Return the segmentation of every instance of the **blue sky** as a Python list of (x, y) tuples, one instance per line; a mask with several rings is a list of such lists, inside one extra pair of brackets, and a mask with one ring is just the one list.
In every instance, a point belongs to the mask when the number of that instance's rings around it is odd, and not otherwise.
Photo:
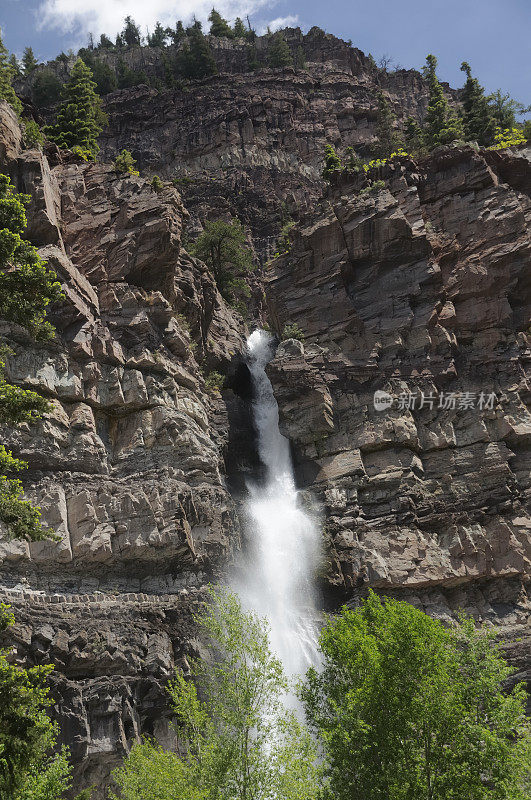
[[(463, 85), (463, 74), (458, 70), (462, 60), (469, 61), (474, 72), (490, 92), (500, 87), (522, 103), (531, 104), (531, 89), (528, 78), (531, 52), (531, 0), (335, 0), (295, 0), (272, 2), (268, 0), (220, 0), (215, 6), (229, 18), (249, 13), (253, 24), (259, 30), (269, 23), (276, 27), (285, 23), (299, 25), (307, 31), (313, 24), (352, 42), (366, 53), (371, 52), (377, 60), (384, 54), (391, 56), (396, 63), (406, 68), (422, 66), (427, 53), (432, 52), (439, 58), (439, 77), (454, 86)], [(129, 13), (145, 28), (160, 19), (165, 25), (181, 17), (185, 22), (195, 10), (198, 18), (205, 19), (212, 5), (211, 0), (73, 0), (0, 0), (0, 22), (6, 47), (20, 55), (25, 45), (30, 44), (41, 60), (52, 58), (62, 50), (75, 49), (86, 42), (88, 32), (115, 34), (124, 16)]]

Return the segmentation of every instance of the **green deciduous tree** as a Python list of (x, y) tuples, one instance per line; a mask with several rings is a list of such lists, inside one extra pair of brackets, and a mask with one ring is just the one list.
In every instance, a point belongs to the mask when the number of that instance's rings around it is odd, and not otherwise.
[(134, 747), (123, 768), (113, 774), (120, 790), (119, 800), (174, 800), (182, 798), (188, 800), (311, 800), (317, 796), (315, 756), (314, 746), (307, 732), (282, 703), (286, 683), (280, 662), (269, 650), (267, 624), (253, 614), (244, 613), (236, 597), (227, 593), (212, 594), (213, 607), (201, 615), (199, 622), (208, 639), (212, 655), (208, 661), (193, 660), (191, 664), (192, 683), (178, 673), (170, 688), (172, 706), (179, 723), (178, 733), (183, 746), (183, 755), (171, 753), (148, 741)]
[(22, 60), (23, 67), (25, 76), (29, 75), (29, 74), (35, 70), (38, 65), (38, 62), (31, 47), (29, 46), (24, 49)]
[(503, 94), (499, 88), (497, 91), (489, 95), (487, 99), (489, 103), (490, 108), (495, 120), (495, 125), (502, 130), (513, 128), (516, 123), (516, 115), (530, 111), (531, 107), (527, 107), (515, 100), (508, 94)]
[(217, 73), (217, 66), (206, 38), (202, 32), (200, 23), (191, 26), (187, 31), (187, 38), (183, 45), (182, 49), (177, 58), (177, 67), (178, 71), (183, 77), (195, 79), (203, 78)]
[(0, 100), (6, 100), (12, 107), (19, 117), (22, 113), (23, 107), (13, 88), (12, 83), (15, 72), (9, 60), (9, 54), (3, 43), (2, 39), (0, 34)]
[(476, 631), (472, 621), (466, 620), (452, 630), (403, 601), (381, 600), (373, 594), (356, 610), (345, 608), (325, 626), (320, 638), (323, 660), (323, 671), (310, 670), (302, 692), (308, 717), (323, 746), (328, 784), (323, 797), (335, 800), (475, 800), (523, 800), (525, 796), (525, 769), (529, 767), (529, 724), (525, 716), (525, 691), (520, 683), (508, 694), (500, 688), (512, 673), (491, 636)]
[(430, 149), (450, 143), (463, 137), (463, 132), (461, 122), (457, 116), (450, 108), (436, 74), (437, 60), (435, 56), (430, 54), (426, 59), (426, 65), (424, 69), (424, 75), (427, 80), (429, 89), (429, 102), (424, 127), (424, 137), (426, 146)]
[[(53, 666), (37, 666), (26, 670), (9, 664), (6, 651), (0, 650), (0, 800), (60, 800), (71, 785), (71, 768), (68, 761), (68, 752), (64, 749), (54, 756), (50, 754), (57, 738), (57, 727), (48, 717), (46, 710), (51, 704), (46, 683)], [(7, 606), (0, 604), (0, 633), (15, 621)]]
[(212, 271), (217, 285), (223, 297), (231, 304), (237, 304), (244, 297), (248, 297), (250, 293), (248, 286), (244, 279), (245, 275), (254, 269), (252, 253), (245, 239), (245, 232), (239, 220), (233, 218), (230, 222), (219, 220), (207, 222), (202, 233), (192, 247), (191, 252), (206, 263)]
[(64, 85), (61, 93), (62, 99), (56, 117), (56, 123), (44, 129), (49, 138), (63, 148), (70, 148), (77, 147), (86, 152), (90, 157), (95, 158), (99, 150), (97, 139), (106, 121), (106, 117), (101, 108), (101, 100), (95, 91), (96, 85), (92, 78), (92, 71), (79, 57), (73, 67), (68, 82)]
[[(24, 327), (37, 339), (49, 339), (53, 334), (53, 328), (46, 319), (46, 309), (49, 303), (59, 300), (62, 296), (56, 276), (39, 257), (35, 248), (22, 238), (26, 225), (25, 205), (30, 199), (26, 196), (16, 194), (7, 176), (0, 174), (0, 319), (13, 322)], [(48, 531), (42, 528), (39, 521), (39, 511), (22, 498), (22, 484), (17, 478), (9, 477), (26, 467), (25, 463), (13, 457), (4, 447), (0, 447), (0, 519), (7, 527), (8, 533), (14, 537), (38, 540), (50, 535)], [(0, 353), (0, 424), (16, 424), (30, 421), (44, 412), (49, 404), (38, 394), (9, 384), (4, 377), (4, 353)]]
[(278, 68), (293, 65), (293, 58), (289, 47), (283, 33), (279, 32), (274, 37), (269, 52), (269, 65), (273, 68)]
[(209, 31), (212, 36), (221, 37), (233, 38), (234, 34), (232, 29), (227, 21), (213, 8), (208, 18), (211, 24), (210, 31)]
[(463, 125), (465, 137), (469, 140), (476, 140), (480, 146), (488, 146), (493, 143), (496, 123), (483, 88), (477, 79), (472, 77), (470, 65), (466, 62), (461, 63), (461, 69), (467, 76), (461, 99), (463, 107)]

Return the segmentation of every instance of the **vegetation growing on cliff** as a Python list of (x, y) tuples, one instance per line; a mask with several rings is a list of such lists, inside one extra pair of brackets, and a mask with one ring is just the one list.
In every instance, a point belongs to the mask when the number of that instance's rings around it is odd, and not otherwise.
[(179, 754), (167, 751), (149, 739), (134, 746), (123, 767), (113, 774), (120, 790), (114, 800), (139, 800), (140, 796), (168, 800), (181, 797), (191, 800), (314, 800), (318, 790), (315, 746), (306, 729), (284, 705), (283, 696), (287, 686), (280, 661), (270, 652), (267, 624), (254, 614), (244, 612), (237, 598), (229, 592), (212, 593), (212, 606), (198, 618), (200, 626), (206, 636), (212, 653), (209, 659), (191, 661), (191, 681), (178, 672), (169, 689), (172, 707), (178, 721), (178, 735), (184, 749)]
[[(25, 204), (30, 201), (28, 196), (16, 194), (7, 176), (0, 174), (0, 318), (26, 328), (31, 335), (38, 339), (47, 339), (53, 336), (53, 328), (46, 319), (46, 306), (62, 297), (55, 273), (49, 270), (39, 257), (35, 248), (22, 238), (26, 225)], [(50, 535), (41, 525), (39, 520), (40, 512), (29, 502), (22, 499), (23, 489), (20, 480), (11, 476), (26, 467), (25, 462), (15, 459), (5, 447), (0, 447), (0, 519), (7, 528), (8, 534), (16, 538), (38, 540)], [(48, 402), (38, 394), (10, 384), (4, 377), (6, 348), (0, 353), (0, 423), (12, 425), (31, 421), (48, 409)]]
[(210, 221), (205, 224), (203, 231), (191, 248), (192, 254), (204, 261), (211, 269), (220, 292), (227, 302), (245, 312), (244, 299), (250, 296), (250, 291), (245, 279), (246, 275), (254, 269), (252, 253), (246, 241), (245, 232), (239, 220), (233, 219), (229, 221), (221, 220)]
[(463, 620), (456, 628), (447, 628), (406, 602), (383, 601), (372, 593), (358, 609), (345, 608), (323, 628), (320, 639), (323, 661), (322, 670), (311, 669), (302, 692), (308, 718), (323, 747), (326, 782), (323, 797), (332, 800), (380, 800), (473, 798), (477, 800), (524, 800), (529, 789), (530, 726), (525, 714), (525, 688), (519, 683), (508, 693), (501, 688), (512, 674), (492, 636), (476, 630), (471, 620)]
[(61, 147), (70, 149), (76, 147), (90, 159), (95, 159), (99, 149), (97, 139), (106, 121), (106, 117), (101, 108), (101, 101), (95, 91), (96, 84), (92, 79), (92, 72), (79, 57), (72, 69), (69, 79), (62, 89), (62, 100), (56, 116), (56, 123), (46, 128), (45, 132), (49, 139), (55, 142)]

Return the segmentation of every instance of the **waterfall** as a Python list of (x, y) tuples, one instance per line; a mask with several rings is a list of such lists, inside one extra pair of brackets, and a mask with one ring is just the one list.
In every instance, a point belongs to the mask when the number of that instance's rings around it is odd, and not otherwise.
[(261, 482), (249, 482), (246, 509), (249, 543), (248, 561), (244, 584), (238, 587), (243, 603), (269, 621), (272, 648), (282, 661), (288, 678), (302, 675), (309, 666), (317, 661), (315, 618), (314, 577), (319, 557), (319, 530), (315, 522), (301, 506), (295, 484), (288, 440), (279, 432), (278, 409), (271, 384), (265, 370), (274, 353), (271, 336), (263, 330), (255, 330), (247, 340), (247, 363), (252, 377), (253, 395), (253, 415), (258, 438), (258, 452), (265, 469), (265, 476)]

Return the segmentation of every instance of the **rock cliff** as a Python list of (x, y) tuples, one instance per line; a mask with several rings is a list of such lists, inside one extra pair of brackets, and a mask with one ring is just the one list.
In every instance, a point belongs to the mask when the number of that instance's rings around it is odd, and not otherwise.
[[(498, 626), (511, 642), (514, 657), (531, 682), (529, 581), (531, 560), (529, 371), (531, 176), (530, 152), (479, 152), (467, 147), (439, 150), (419, 166), (406, 159), (379, 172), (386, 186), (371, 192), (345, 180), (329, 192), (318, 212), (299, 226), (290, 253), (274, 260), (267, 274), (268, 307), (277, 332), (287, 324), (299, 325), (306, 342), (282, 342), (269, 369), (279, 403), (283, 429), (292, 442), (300, 484), (320, 498), (325, 508), (327, 556), (324, 589), (332, 604), (366, 590), (367, 586), (406, 598), (443, 619), (460, 607), (484, 623)], [(386, 392), (391, 407), (375, 409), (374, 392)]]
[[(345, 175), (323, 195), (322, 154), (326, 142), (364, 152), (375, 136), (376, 90), (384, 90), (399, 116), (424, 116), (426, 85), (416, 71), (382, 72), (354, 47), (316, 31), (305, 36), (296, 30), (287, 33), (291, 48), (303, 47), (308, 69), (267, 69), (266, 44), (257, 39), (260, 69), (248, 71), (248, 46), (224, 40), (211, 43), (222, 74), (178, 88), (133, 87), (106, 96), (109, 125), (101, 138), (102, 162), (91, 166), (55, 149), (23, 151), (18, 123), (6, 103), (0, 105), (0, 166), (31, 198), (28, 235), (61, 278), (66, 299), (51, 311), (57, 338), (43, 345), (30, 341), (23, 330), (1, 324), (0, 334), (11, 346), (7, 377), (50, 398), (53, 407), (38, 424), (3, 432), (3, 441), (31, 465), (24, 478), (27, 495), (42, 504), (44, 520), (60, 535), (60, 542), (14, 543), (0, 536), (0, 597), (13, 605), (17, 622), (10, 639), (16, 664), (54, 662), (55, 713), (75, 761), (78, 787), (95, 783), (102, 798), (112, 769), (142, 732), (172, 743), (164, 687), (176, 664), (186, 670), (186, 656), (197, 651), (192, 616), (205, 583), (223, 576), (242, 542), (238, 505), (244, 471), (258, 467), (249, 412), (250, 382), (241, 360), (246, 324), (222, 299), (206, 266), (186, 253), (184, 230), (196, 231), (208, 217), (235, 213), (245, 222), (262, 264), (274, 253), (278, 231), (287, 214), (298, 221), (291, 250), (258, 274), (257, 295), (266, 289), (261, 314), (279, 334), (286, 324), (298, 324), (306, 341), (283, 341), (269, 369), (285, 434), (291, 438), (299, 485), (321, 503), (325, 557), (321, 578), (324, 605), (355, 600), (369, 588), (405, 598), (444, 620), (460, 608), (499, 630), (518, 673), (531, 681), (529, 613), (531, 430), (529, 376), (531, 173), (530, 152), (478, 152), (470, 147), (443, 148), (418, 165), (405, 158), (375, 175), (386, 187), (374, 191)], [(147, 178), (118, 175), (108, 163), (126, 146), (138, 160), (143, 175), (156, 173), (176, 181), (157, 194)], [(126, 53), (128, 66), (156, 79), (165, 73), (160, 51), (133, 48)], [(223, 394), (207, 392), (204, 376), (213, 368), (228, 375)], [(375, 410), (374, 392), (390, 395), (392, 407)]]

